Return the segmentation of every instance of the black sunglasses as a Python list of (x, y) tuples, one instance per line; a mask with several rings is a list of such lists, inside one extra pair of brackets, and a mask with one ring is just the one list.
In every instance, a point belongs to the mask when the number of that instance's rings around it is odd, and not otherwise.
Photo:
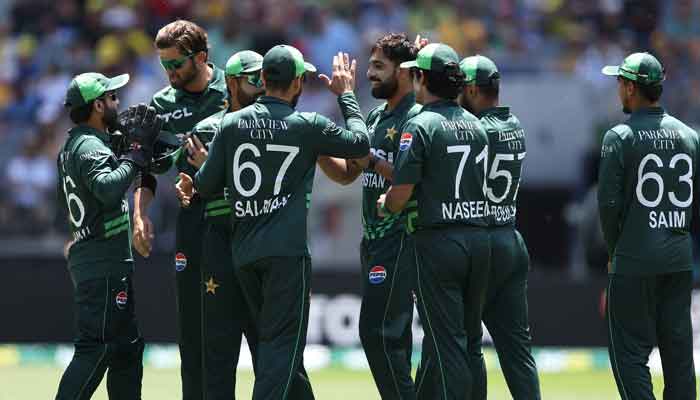
[(98, 99), (103, 100), (108, 98), (112, 101), (116, 101), (118, 97), (117, 96), (116, 92), (108, 92), (110, 93), (105, 93), (101, 96), (96, 99)]

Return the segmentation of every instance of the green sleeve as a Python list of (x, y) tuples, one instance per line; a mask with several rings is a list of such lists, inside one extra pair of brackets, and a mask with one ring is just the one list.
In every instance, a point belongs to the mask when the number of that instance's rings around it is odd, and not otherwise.
[(209, 146), (209, 150), (207, 159), (193, 178), (195, 188), (204, 196), (209, 196), (220, 193), (224, 190), (225, 184), (226, 140), (221, 127), (218, 128)]
[(102, 142), (95, 138), (86, 140), (78, 149), (74, 157), (77, 162), (81, 177), (90, 191), (100, 202), (106, 206), (112, 206), (120, 204), (121, 201), (136, 175), (137, 169), (130, 161), (121, 161), (117, 168), (113, 168), (110, 163), (115, 157), (111, 150), (105, 146)]
[[(167, 173), (172, 167), (182, 151), (185, 150), (181, 148), (180, 150), (174, 153), (167, 157), (160, 157), (163, 155), (155, 154), (154, 153), (154, 157), (158, 159), (159, 162), (153, 163), (150, 167), (148, 171), (156, 175), (161, 175)], [(163, 113), (163, 108), (157, 103), (155, 95), (151, 100), (149, 106), (156, 108), (156, 113), (159, 114)], [(175, 134), (164, 129), (163, 128), (162, 132), (166, 132), (174, 136)]]
[(318, 154), (346, 158), (360, 158), (366, 156), (369, 152), (369, 139), (366, 125), (362, 117), (359, 106), (353, 93), (345, 93), (338, 97), (340, 108), (345, 120), (347, 129), (338, 126), (327, 118), (315, 113), (312, 122), (318, 133), (317, 137), (314, 137), (313, 143)]
[[(399, 142), (399, 152), (395, 164), (392, 181), (394, 185), (407, 184), (416, 184), (421, 181), (422, 175), (423, 164), (426, 159), (427, 135), (425, 135), (422, 127), (414, 123), (410, 122), (404, 125)], [(401, 146), (404, 146), (403, 150)]]
[(608, 254), (612, 258), (621, 230), (621, 222), (623, 209), (624, 195), (624, 157), (622, 141), (618, 134), (613, 131), (608, 131), (604, 137), (601, 152), (601, 159), (599, 171), (598, 204), (601, 224), (604, 238), (608, 248)]

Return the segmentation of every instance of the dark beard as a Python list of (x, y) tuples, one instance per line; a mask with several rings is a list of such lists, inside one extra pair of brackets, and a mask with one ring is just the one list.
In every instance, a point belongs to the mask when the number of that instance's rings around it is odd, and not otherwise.
[(460, 100), (460, 106), (472, 114), (475, 114), (475, 110), (474, 109), (469, 102), (470, 101), (466, 99), (465, 96), (462, 96)]
[(236, 94), (236, 98), (241, 108), (244, 108), (252, 104), (256, 101), (259, 96), (259, 95), (250, 96), (242, 90), (238, 89)]
[(398, 83), (397, 79), (392, 79), (385, 82), (379, 82), (379, 86), (374, 87), (371, 89), (371, 93), (374, 98), (381, 99), (387, 99), (391, 97), (395, 94), (398, 89)]
[(104, 124), (108, 131), (112, 132), (117, 130), (119, 128), (118, 119), (118, 114), (116, 108), (112, 108), (106, 107), (102, 120), (103, 124)]
[(175, 89), (182, 90), (188, 85), (196, 79), (199, 73), (200, 72), (198, 67), (197, 64), (192, 61), (192, 65), (193, 69), (191, 74), (187, 76), (183, 77), (181, 83), (171, 83), (171, 86)]
[(293, 108), (296, 108), (297, 105), (300, 97), (303, 91), (303, 85), (299, 92), (293, 98), (291, 104)]

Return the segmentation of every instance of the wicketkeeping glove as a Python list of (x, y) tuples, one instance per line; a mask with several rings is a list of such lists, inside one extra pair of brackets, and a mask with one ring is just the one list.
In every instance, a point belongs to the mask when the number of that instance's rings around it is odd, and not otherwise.
[(161, 129), (163, 121), (156, 113), (155, 108), (146, 105), (142, 103), (135, 106), (131, 106), (117, 117), (123, 128), (128, 142), (129, 149), (121, 158), (131, 161), (141, 168), (146, 168), (151, 161), (153, 152), (153, 145)]

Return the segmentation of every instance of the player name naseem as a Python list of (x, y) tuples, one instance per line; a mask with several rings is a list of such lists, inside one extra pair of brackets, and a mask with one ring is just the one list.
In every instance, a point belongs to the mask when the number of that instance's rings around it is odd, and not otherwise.
[(443, 219), (452, 220), (460, 220), (474, 218), (479, 218), (495, 216), (496, 221), (501, 222), (510, 220), (516, 216), (517, 210), (516, 206), (512, 205), (508, 205), (504, 206), (500, 205), (489, 205), (487, 201), (480, 200), (478, 201), (449, 202), (441, 202), (442, 215)]
[(234, 202), (235, 216), (239, 218), (250, 217), (254, 217), (266, 214), (269, 214), (287, 205), (291, 195), (284, 195), (268, 199), (261, 200), (239, 200)]

